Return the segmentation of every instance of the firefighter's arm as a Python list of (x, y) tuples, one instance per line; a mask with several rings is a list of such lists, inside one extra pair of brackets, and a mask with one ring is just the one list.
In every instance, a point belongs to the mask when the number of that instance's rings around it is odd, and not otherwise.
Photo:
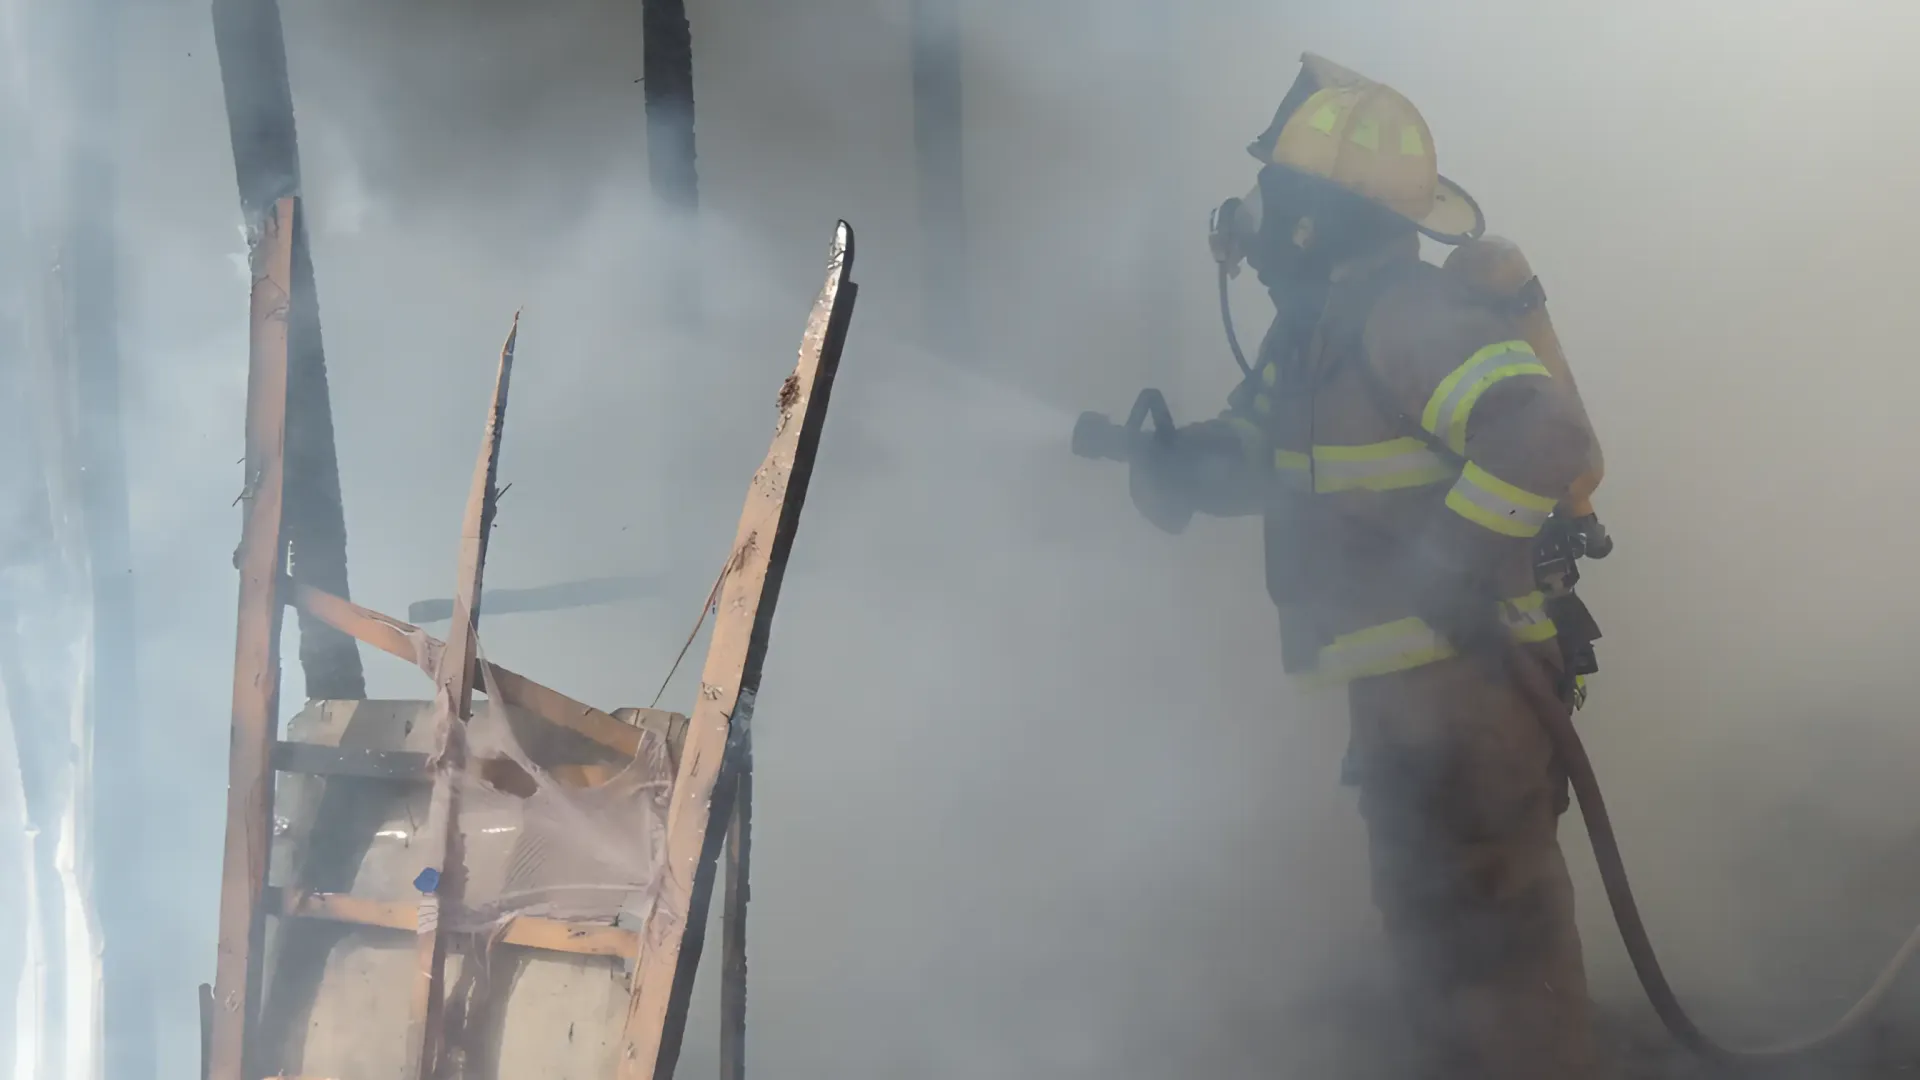
[[(1366, 359), (1376, 380), (1402, 412), (1466, 463), (1423, 539), (1424, 553), (1441, 565), (1477, 579), (1517, 548), (1527, 547), (1587, 464), (1591, 437), (1572, 389), (1557, 382), (1524, 340), (1513, 338), (1499, 319), (1475, 312), (1434, 311), (1425, 319), (1402, 320), (1399, 326), (1369, 325)], [(1406, 332), (1424, 322), (1427, 333)]]

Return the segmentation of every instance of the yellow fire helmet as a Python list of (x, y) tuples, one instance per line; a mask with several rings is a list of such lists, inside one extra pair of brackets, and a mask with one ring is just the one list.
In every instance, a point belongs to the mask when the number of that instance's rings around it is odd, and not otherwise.
[(1384, 207), (1414, 222), (1423, 233), (1442, 243), (1457, 244), (1481, 236), (1486, 225), (1478, 205), (1462, 188), (1439, 174), (1431, 131), (1414, 105), (1401, 93), (1314, 54), (1302, 55), (1302, 70), (1281, 105), (1271, 126), (1247, 148), (1256, 159), (1326, 181)]

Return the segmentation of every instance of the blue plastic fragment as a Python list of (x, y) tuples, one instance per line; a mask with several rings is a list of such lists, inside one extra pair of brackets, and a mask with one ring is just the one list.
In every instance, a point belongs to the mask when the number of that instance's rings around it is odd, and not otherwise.
[(436, 868), (426, 867), (414, 880), (413, 885), (420, 893), (429, 894), (436, 892), (440, 881), (440, 872)]

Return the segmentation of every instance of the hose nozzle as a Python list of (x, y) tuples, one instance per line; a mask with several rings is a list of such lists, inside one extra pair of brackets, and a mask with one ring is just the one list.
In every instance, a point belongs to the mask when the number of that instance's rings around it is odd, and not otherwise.
[(1130, 438), (1127, 429), (1100, 413), (1089, 411), (1081, 414), (1074, 425), (1071, 442), (1072, 453), (1083, 458), (1126, 462), (1132, 458), (1129, 450)]

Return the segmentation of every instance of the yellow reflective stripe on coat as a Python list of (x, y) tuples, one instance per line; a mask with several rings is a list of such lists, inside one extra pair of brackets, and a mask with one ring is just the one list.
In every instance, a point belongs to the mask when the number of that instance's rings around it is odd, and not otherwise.
[(1315, 491), (1319, 493), (1333, 493), (1358, 490), (1387, 491), (1434, 484), (1452, 478), (1455, 473), (1454, 465), (1420, 438), (1405, 437), (1378, 443), (1343, 446), (1317, 445), (1311, 449)]
[(1501, 602), (1502, 616), (1517, 641), (1530, 644), (1551, 640), (1557, 633), (1557, 628), (1545, 609), (1545, 595), (1537, 590), (1524, 596)]
[(1473, 462), (1469, 462), (1448, 494), (1444, 505), (1459, 515), (1500, 535), (1524, 539), (1538, 535), (1556, 505), (1556, 499), (1526, 491), (1494, 476)]
[[(1315, 682), (1335, 683), (1395, 673), (1453, 657), (1456, 653), (1448, 641), (1419, 617), (1410, 617), (1341, 635), (1320, 651), (1316, 668), (1311, 677)], [(1501, 618), (1517, 641), (1531, 644), (1552, 640), (1558, 630), (1545, 611), (1543, 594), (1536, 592), (1501, 602)]]
[(1489, 345), (1477, 351), (1440, 382), (1424, 408), (1421, 418), (1422, 428), (1440, 439), (1457, 454), (1465, 455), (1468, 422), (1473, 408), (1486, 391), (1503, 379), (1525, 375), (1551, 376), (1550, 372), (1538, 359), (1530, 344), (1522, 339)]
[(1285, 491), (1304, 493), (1310, 490), (1311, 464), (1309, 456), (1304, 452), (1280, 449), (1275, 449), (1273, 462), (1275, 473), (1279, 477), (1281, 489)]

